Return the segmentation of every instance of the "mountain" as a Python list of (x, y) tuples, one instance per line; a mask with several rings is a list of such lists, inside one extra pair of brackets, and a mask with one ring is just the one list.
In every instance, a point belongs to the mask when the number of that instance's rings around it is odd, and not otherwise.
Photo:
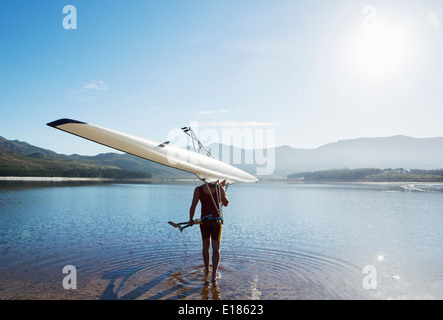
[(375, 168), (436, 169), (443, 168), (443, 138), (415, 138), (404, 136), (392, 136), (394, 137), (374, 138), (361, 138), (348, 140), (344, 140), (322, 146), (316, 149), (295, 149), (288, 147), (280, 147), (275, 149), (276, 167), (275, 174), (285, 176), (288, 174), (297, 172), (347, 168), (351, 169), (360, 168)]
[[(225, 160), (229, 159), (230, 163), (252, 174), (260, 176), (258, 169), (273, 173), (259, 178), (267, 178), (286, 177), (292, 173), (336, 169), (378, 168), (382, 169), (393, 168), (416, 169), (436, 169), (443, 168), (443, 138), (415, 138), (404, 136), (394, 136), (379, 138), (363, 138), (344, 140), (324, 145), (315, 149), (300, 149), (284, 146), (262, 150), (241, 150), (234, 147), (210, 145), (217, 157)], [(253, 158), (252, 162), (246, 160)]]
[(35, 153), (41, 154), (43, 156), (53, 156), (57, 155), (55, 152), (37, 147), (29, 144), (25, 142), (21, 142), (17, 140), (12, 141), (6, 139), (2, 137), (0, 137), (0, 151), (5, 151), (11, 153), (15, 153), (29, 155)]
[[(438, 169), (443, 168), (443, 138), (415, 138), (404, 136), (395, 136), (379, 138), (363, 138), (344, 140), (328, 144), (315, 149), (300, 149), (284, 146), (262, 150), (245, 150), (223, 145), (212, 145), (210, 149), (219, 158), (263, 179), (267, 178), (286, 177), (291, 174), (301, 172), (335, 169), (378, 168), (382, 169), (391, 168), (418, 169)], [(137, 172), (142, 176), (151, 175), (157, 178), (194, 178), (193, 175), (127, 154), (107, 153), (94, 156), (68, 155), (63, 155), (16, 140), (10, 140), (0, 137), (0, 175), (25, 174), (71, 174), (81, 175), (88, 174), (94, 174), (103, 175), (103, 170), (113, 174), (120, 175), (123, 171), (130, 176), (137, 177)]]
[(107, 161), (106, 157), (88, 157), (76, 155), (69, 156), (58, 154), (52, 151), (34, 146), (27, 143), (16, 140), (10, 140), (0, 137), (0, 176), (41, 176), (45, 177), (49, 176), (54, 177), (97, 177), (127, 179), (128, 178), (149, 178), (153, 175), (147, 170), (132, 170), (137, 167), (130, 168), (129, 165), (122, 169), (118, 164), (111, 161)]

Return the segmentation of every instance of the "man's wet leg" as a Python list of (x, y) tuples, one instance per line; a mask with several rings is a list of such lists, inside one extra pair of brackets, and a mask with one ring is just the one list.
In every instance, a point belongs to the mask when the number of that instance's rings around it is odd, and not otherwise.
[(209, 269), (210, 251), (210, 240), (209, 238), (207, 239), (203, 239), (203, 247), (202, 252), (205, 268), (206, 275), (207, 274), (209, 274)]
[(217, 272), (220, 260), (220, 242), (215, 240), (212, 240), (212, 281), (215, 281), (219, 279), (220, 277)]

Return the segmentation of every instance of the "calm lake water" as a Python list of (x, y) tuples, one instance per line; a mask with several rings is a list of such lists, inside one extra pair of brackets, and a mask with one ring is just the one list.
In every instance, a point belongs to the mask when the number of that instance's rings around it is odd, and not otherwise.
[[(199, 227), (187, 228), (181, 233), (168, 224), (169, 219), (176, 222), (186, 221), (195, 184), (104, 184), (50, 183), (40, 184), (18, 183), (1, 183), (0, 188), (0, 299), (443, 299), (443, 186), (435, 184), (322, 185), (278, 184), (234, 185), (228, 188), (229, 207), (225, 208), (220, 270), (222, 277), (215, 286), (203, 272)], [(62, 269), (69, 264), (76, 268), (77, 289), (64, 290), (63, 282), (66, 275)]]

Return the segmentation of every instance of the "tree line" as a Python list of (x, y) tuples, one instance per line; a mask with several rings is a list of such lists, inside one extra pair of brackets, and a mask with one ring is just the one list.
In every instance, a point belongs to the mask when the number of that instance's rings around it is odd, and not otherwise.
[(118, 179), (152, 178), (152, 174), (144, 172), (140, 172), (106, 168), (71, 168), (67, 169), (55, 168), (48, 169), (38, 168), (0, 168), (0, 176), (32, 177), (56, 177), (79, 178), (95, 178)]
[(368, 168), (362, 168), (360, 169), (337, 169), (295, 173), (288, 176), (288, 180), (298, 180), (308, 182), (346, 182), (369, 181), (377, 182), (408, 181), (414, 181), (418, 182), (422, 181), (437, 182), (443, 182), (443, 169), (430, 170), (420, 169), (413, 169), (407, 170), (403, 168), (398, 168), (394, 169), (390, 168), (386, 169)]

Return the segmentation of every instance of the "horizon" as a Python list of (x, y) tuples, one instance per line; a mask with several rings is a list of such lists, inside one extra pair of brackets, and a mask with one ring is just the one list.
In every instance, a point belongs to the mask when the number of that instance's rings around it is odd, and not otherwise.
[[(441, 170), (441, 153), (435, 152), (443, 142), (443, 137), (423, 138), (418, 138), (402, 136), (392, 136), (390, 137), (360, 138), (344, 141), (339, 141), (325, 145), (323, 149), (299, 149), (288, 146), (281, 146), (266, 150), (252, 149), (239, 149), (216, 145), (207, 146), (215, 158), (230, 165), (240, 165), (239, 168), (261, 177), (284, 177), (291, 174), (303, 172), (315, 172), (347, 169), (348, 170), (370, 168), (376, 168), (385, 170), (393, 168), (399, 168), (409, 170)], [(13, 143), (6, 146), (6, 158), (4, 153), (3, 159), (15, 159), (14, 153), (29, 155), (32, 162), (34, 158), (51, 160), (58, 159), (70, 159), (76, 161), (83, 158), (89, 161), (104, 161), (102, 155), (119, 167), (117, 157), (131, 155), (111, 148), (105, 152), (91, 155), (79, 154), (63, 154), (18, 140), (5, 140)], [(130, 169), (126, 167), (120, 169), (137, 171), (141, 168)], [(3, 149), (4, 140), (0, 139), (0, 149)], [(140, 162), (134, 161), (136, 166)], [(55, 163), (51, 165), (59, 165)]]
[(157, 141), (165, 141), (180, 128), (196, 122), (204, 130), (223, 139), (222, 130), (252, 130), (256, 142), (261, 136), (271, 135), (270, 141), (262, 139), (257, 144), (313, 150), (330, 143), (367, 137), (407, 136), (416, 138), (443, 137), (443, 126), (439, 123), (443, 116), (443, 60), (443, 2), (435, 0), (352, 1), (341, 0), (330, 2), (277, 0), (272, 2), (252, 0), (213, 2), (195, 0), (191, 2), (109, 1), (102, 3), (83, 0), (73, 0), (62, 3), (50, 1), (18, 1), (6, 0), (0, 6), (0, 103), (1, 107), (0, 130), (2, 135), (62, 154), (92, 155), (109, 152), (108, 148), (49, 128), (46, 123), (62, 118), (71, 118)]
[[(269, 147), (268, 149), (273, 148), (283, 148), (288, 147), (294, 150), (316, 150), (325, 146), (342, 142), (359, 140), (366, 139), (384, 139), (397, 138), (401, 137), (403, 138), (423, 140), (432, 139), (443, 139), (443, 136), (439, 137), (415, 137), (403, 135), (392, 135), (394, 136), (376, 137), (360, 137), (349, 139), (345, 139), (334, 141), (332, 141), (314, 148), (302, 148), (296, 147), (289, 145), (282, 145)], [(17, 139), (10, 139), (0, 134), (0, 138), (13, 142), (25, 143), (35, 147), (45, 149), (45, 150), (54, 152), (58, 154), (69, 156), (75, 155), (84, 156), (91, 156), (93, 157), (98, 155), (112, 153), (121, 154), (125, 154), (127, 153), (99, 144), (99, 146), (105, 149), (101, 150), (103, 151), (96, 154), (72, 153), (60, 153), (56, 151), (51, 149), (47, 149), (41, 146)], [(237, 148), (243, 150), (254, 150), (254, 148), (245, 148), (240, 146), (230, 145), (215, 142), (209, 145), (203, 145), (210, 148), (214, 145), (229, 147)], [(184, 146), (178, 146), (185, 148), (192, 148), (192, 142)], [(97, 144), (97, 143), (90, 141), (86, 141), (90, 143)], [(76, 137), (80, 139), (82, 138)]]

